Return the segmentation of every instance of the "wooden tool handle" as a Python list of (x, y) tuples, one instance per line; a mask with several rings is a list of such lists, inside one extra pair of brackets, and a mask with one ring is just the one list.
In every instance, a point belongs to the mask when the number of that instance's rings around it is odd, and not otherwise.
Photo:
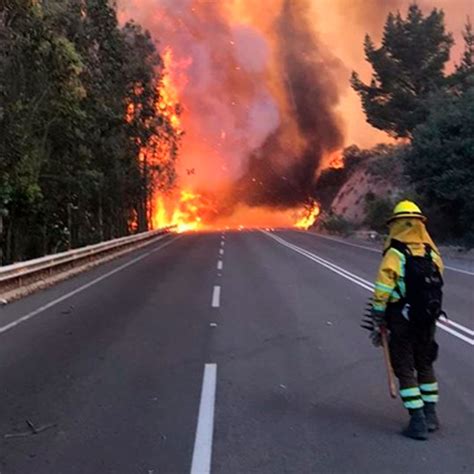
[(387, 331), (385, 327), (381, 327), (381, 337), (385, 363), (386, 367), (389, 391), (391, 398), (397, 398), (397, 392), (393, 370), (391, 362), (389, 349), (388, 342)]

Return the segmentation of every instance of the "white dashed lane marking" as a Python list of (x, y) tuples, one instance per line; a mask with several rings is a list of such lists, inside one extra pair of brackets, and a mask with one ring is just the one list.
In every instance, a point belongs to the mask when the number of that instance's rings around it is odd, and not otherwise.
[(213, 289), (211, 305), (214, 308), (218, 308), (220, 305), (220, 301), (221, 287), (217, 285), (213, 287)]
[(216, 389), (217, 366), (214, 362), (210, 364), (205, 364), (198, 418), (191, 468), (191, 474), (209, 474), (211, 470), (212, 449), (213, 439)]

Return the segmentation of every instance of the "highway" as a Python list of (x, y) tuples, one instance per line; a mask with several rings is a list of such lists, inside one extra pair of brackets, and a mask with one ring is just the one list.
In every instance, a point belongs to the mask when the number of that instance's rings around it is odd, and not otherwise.
[[(150, 245), (0, 309), (0, 474), (190, 474), (371, 473), (474, 473), (474, 274), (469, 271), (446, 270), (446, 309), (452, 320), (439, 323), (438, 338), (441, 348), (437, 365), (441, 394), (439, 411), (443, 427), (426, 442), (409, 440), (399, 435), (408, 420), (399, 400), (389, 398), (381, 351), (371, 346), (367, 332), (358, 327), (381, 256), (375, 251), (302, 232), (285, 230), (171, 234)], [(38, 433), (26, 424), (27, 419)]]

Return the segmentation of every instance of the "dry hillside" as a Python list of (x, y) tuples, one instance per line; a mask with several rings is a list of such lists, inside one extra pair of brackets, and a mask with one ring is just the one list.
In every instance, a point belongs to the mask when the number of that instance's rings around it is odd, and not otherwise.
[(359, 164), (350, 175), (337, 194), (332, 203), (331, 207), (331, 211), (335, 214), (354, 224), (359, 225), (364, 222), (366, 215), (366, 195), (371, 194), (378, 198), (388, 198), (391, 200), (395, 200), (406, 193), (406, 184), (403, 173), (401, 162), (398, 157), (379, 155), (362, 161)]

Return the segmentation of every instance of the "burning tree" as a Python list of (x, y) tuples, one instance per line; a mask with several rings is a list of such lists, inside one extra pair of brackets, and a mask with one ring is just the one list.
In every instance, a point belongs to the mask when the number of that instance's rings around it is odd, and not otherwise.
[[(182, 134), (180, 119), (181, 108), (175, 91), (167, 73), (172, 58), (170, 50), (166, 50), (162, 58), (156, 51), (149, 34), (143, 32), (139, 26), (132, 22), (125, 25), (124, 30), (128, 44), (135, 53), (142, 51), (141, 58), (146, 57), (150, 70), (139, 80), (131, 81), (129, 100), (126, 112), (126, 121), (129, 127), (131, 140), (136, 151), (141, 179), (140, 194), (141, 198), (138, 203), (136, 215), (132, 218), (132, 225), (140, 231), (147, 230), (153, 222), (153, 204), (156, 193), (170, 190), (174, 184), (176, 177), (175, 166)], [(130, 57), (130, 65), (131, 77), (138, 77), (137, 68), (140, 68), (142, 59), (135, 64), (136, 58)]]

